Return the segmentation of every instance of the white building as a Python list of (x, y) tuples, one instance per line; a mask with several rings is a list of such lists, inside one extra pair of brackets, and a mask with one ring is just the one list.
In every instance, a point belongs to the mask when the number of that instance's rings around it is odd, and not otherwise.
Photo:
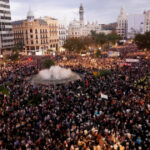
[(145, 16), (145, 20), (144, 29), (145, 32), (149, 32), (150, 30), (150, 10), (145, 12), (144, 11)]
[(84, 9), (82, 5), (80, 5), (79, 12), (79, 20), (75, 20), (75, 18), (70, 24), (68, 30), (68, 37), (76, 37), (87, 36), (91, 34), (91, 31), (96, 31), (96, 33), (100, 33), (101, 31), (101, 25), (96, 22), (90, 23), (89, 22), (86, 24), (85, 25), (84, 14)]
[(141, 33), (139, 34), (144, 34), (144, 14), (134, 14), (132, 15), (128, 15), (128, 23), (127, 38), (130, 39), (130, 38), (133, 39), (134, 38), (136, 34)]
[(59, 48), (63, 47), (64, 44), (67, 38), (67, 30), (64, 22), (60, 21), (59, 22), (59, 30), (58, 28), (59, 32)]
[(134, 38), (136, 34), (141, 33), (139, 34), (144, 34), (146, 32), (150, 32), (150, 10), (148, 11), (144, 11), (144, 13), (142, 14), (127, 15), (124, 10), (125, 9), (121, 8), (121, 11), (117, 21), (117, 31), (118, 35), (122, 36), (124, 40), (125, 39), (127, 38), (131, 39), (129, 38)]
[(12, 30), (11, 18), (10, 7), (9, 0), (0, 0), (0, 52), (1, 54), (1, 50), (9, 49), (13, 47), (14, 43), (13, 33)]
[(125, 9), (121, 8), (120, 14), (117, 21), (117, 34), (119, 35), (124, 39), (128, 38), (127, 37), (127, 22), (128, 18), (127, 20), (127, 15), (124, 10)]

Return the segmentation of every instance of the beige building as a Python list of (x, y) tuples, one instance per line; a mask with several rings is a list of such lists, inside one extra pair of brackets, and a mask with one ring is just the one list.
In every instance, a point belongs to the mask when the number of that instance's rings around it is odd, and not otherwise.
[(35, 54), (36, 52), (40, 52), (43, 54), (47, 52), (47, 50), (57, 50), (58, 48), (59, 39), (58, 26), (58, 22), (56, 19), (48, 17), (38, 18), (40, 19), (34, 19), (34, 16), (32, 11), (29, 11), (26, 20), (17, 21), (13, 22), (14, 39), (15, 43), (16, 44), (22, 42), (24, 45), (25, 52)]

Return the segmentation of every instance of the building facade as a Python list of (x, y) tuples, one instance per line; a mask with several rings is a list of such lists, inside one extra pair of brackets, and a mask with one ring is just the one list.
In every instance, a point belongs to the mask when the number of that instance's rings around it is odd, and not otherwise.
[(30, 53), (34, 54), (37, 52), (41, 51), (43, 55), (47, 50), (57, 50), (58, 48), (59, 37), (58, 34), (58, 22), (56, 19), (49, 17), (45, 17), (37, 19), (35, 19), (32, 11), (30, 9), (27, 15), (27, 19), (25, 20), (17, 21), (13, 22), (13, 24), (14, 40), (15, 44), (20, 43), (20, 42), (23, 43), (25, 51), (29, 54)]
[(63, 47), (64, 44), (67, 38), (67, 30), (65, 24), (63, 22), (59, 21), (59, 48)]
[(86, 24), (85, 25), (84, 14), (84, 9), (82, 5), (80, 5), (79, 12), (79, 20), (75, 20), (75, 19), (69, 24), (68, 33), (68, 37), (79, 38), (77, 37), (87, 36), (91, 34), (91, 31), (95, 31), (96, 33), (100, 33), (101, 31), (101, 25), (96, 22), (90, 23), (89, 22)]
[(145, 18), (144, 20), (144, 14), (134, 14), (132, 15), (128, 15), (128, 23), (127, 38), (129, 39), (133, 39), (134, 38), (136, 34), (141, 33), (139, 34), (144, 34), (144, 22)]
[(150, 10), (148, 11), (144, 11), (144, 13), (139, 14), (127, 15), (124, 10), (125, 9), (121, 8), (121, 11), (117, 21), (117, 31), (118, 35), (119, 35), (124, 39), (132, 39), (134, 38), (136, 34), (141, 33), (139, 34), (144, 34), (146, 32), (150, 32)]
[(150, 9), (149, 11), (145, 11), (144, 14), (145, 18), (144, 31), (146, 32), (150, 32)]
[(127, 32), (128, 24), (127, 20), (128, 22), (127, 15), (124, 10), (125, 9), (121, 8), (119, 18), (118, 16), (117, 23), (117, 34), (119, 35), (124, 39), (128, 38), (127, 37)]
[(9, 0), (0, 0), (0, 54), (2, 50), (11, 49), (14, 45), (14, 40), (12, 28), (11, 17), (10, 7)]

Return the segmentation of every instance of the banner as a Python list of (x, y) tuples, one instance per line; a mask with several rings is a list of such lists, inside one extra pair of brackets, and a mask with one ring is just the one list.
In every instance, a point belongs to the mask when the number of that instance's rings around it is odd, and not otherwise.
[(109, 51), (108, 54), (109, 57), (119, 57), (120, 55), (120, 53), (116, 51)]
[(108, 95), (102, 94), (101, 92), (101, 98), (109, 100), (108, 99)]
[(138, 63), (139, 61), (139, 59), (126, 59), (126, 62), (129, 63)]

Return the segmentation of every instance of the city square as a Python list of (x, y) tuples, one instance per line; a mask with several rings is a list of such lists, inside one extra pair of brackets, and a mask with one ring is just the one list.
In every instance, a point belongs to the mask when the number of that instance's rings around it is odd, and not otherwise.
[(67, 27), (56, 19), (52, 17), (44, 17), (36, 18), (30, 8), (25, 19), (12, 21), (9, 25), (6, 21), (10, 22), (12, 18), (1, 17), (4, 10), (9, 8), (4, 14), (10, 14), (10, 7), (9, 0), (0, 0), (0, 37), (0, 49), (1, 53), (0, 64), (0, 150), (68, 150), (149, 150), (150, 136), (150, 39), (150, 14), (147, 10), (142, 14), (128, 16), (122, 7), (117, 22), (117, 23), (104, 24), (85, 22), (84, 15), (84, 6), (81, 4), (78, 11), (79, 15), (79, 20), (73, 20)]

